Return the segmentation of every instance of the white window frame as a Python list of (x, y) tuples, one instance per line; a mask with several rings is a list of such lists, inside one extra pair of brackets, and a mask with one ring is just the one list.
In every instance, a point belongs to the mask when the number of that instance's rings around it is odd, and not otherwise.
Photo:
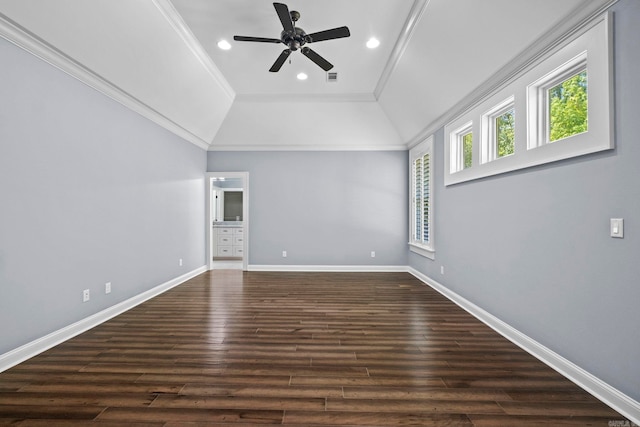
[[(608, 12), (595, 18), (564, 41), (550, 50), (474, 105), (469, 106), (464, 112), (445, 126), (445, 141), (450, 140), (465, 123), (473, 122), (473, 134), (481, 136), (473, 140), (474, 167), (458, 171), (451, 156), (455, 154), (451, 143), (445, 144), (444, 163), (444, 182), (445, 186), (584, 155), (614, 148), (613, 124), (612, 51), (612, 35), (611, 14)], [(588, 131), (548, 143), (547, 109), (548, 90), (554, 83), (563, 81), (583, 70), (587, 70), (588, 86)], [(512, 96), (514, 112), (517, 118), (515, 131), (514, 154), (493, 160), (485, 141), (490, 141), (487, 130), (492, 126), (482, 125), (483, 117)]]
[[(454, 174), (465, 169), (464, 164), (464, 153), (463, 136), (464, 136), (470, 133), (473, 135), (473, 122), (469, 121), (457, 129), (451, 132), (450, 137), (450, 169)], [(475, 155), (471, 157), (475, 160)]]
[(481, 156), (480, 163), (484, 164), (498, 159), (502, 159), (509, 156), (498, 157), (498, 142), (496, 137), (497, 133), (496, 126), (496, 119), (509, 111), (514, 110), (514, 116), (515, 114), (515, 110), (514, 105), (515, 97), (512, 95), (498, 104), (482, 115), (481, 122), (482, 133), (481, 140)]
[[(578, 55), (542, 77), (527, 87), (528, 110), (527, 119), (528, 134), (527, 145), (527, 149), (532, 149), (552, 143), (550, 140), (549, 117), (549, 103), (548, 90), (577, 74), (587, 70), (587, 78), (589, 83), (589, 77), (587, 65), (587, 51), (583, 51)], [(591, 91), (588, 82), (587, 95), (590, 99)], [(592, 107), (592, 103), (588, 101), (588, 117), (589, 111)], [(582, 135), (577, 133), (575, 136)], [(561, 140), (553, 142), (560, 142)]]
[[(434, 212), (434, 191), (433, 178), (434, 174), (433, 165), (433, 136), (431, 136), (412, 148), (409, 153), (409, 165), (410, 177), (409, 181), (410, 189), (410, 201), (409, 212), (410, 218), (409, 222), (410, 226), (409, 233), (409, 250), (430, 259), (435, 259), (433, 218)], [(428, 156), (429, 179), (428, 177), (429, 198), (427, 222), (428, 232), (428, 241), (424, 241), (422, 228), (420, 236), (416, 236), (417, 223), (416, 222), (416, 179), (418, 178), (422, 181), (424, 176), (416, 177), (415, 164), (416, 160), (424, 160), (425, 156)], [(423, 207), (422, 198), (419, 203)], [(420, 193), (424, 196), (424, 190)]]

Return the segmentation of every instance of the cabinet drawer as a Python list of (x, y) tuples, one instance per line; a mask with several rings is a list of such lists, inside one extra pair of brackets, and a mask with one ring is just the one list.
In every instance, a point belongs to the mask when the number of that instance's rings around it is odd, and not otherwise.
[(216, 228), (217, 230), (217, 234), (220, 235), (229, 235), (233, 234), (233, 228)]
[(234, 228), (233, 230), (233, 234), (236, 235), (243, 235), (243, 228)]
[(233, 255), (237, 257), (238, 256), (243, 256), (243, 247), (241, 246), (238, 247), (234, 246), (233, 249)]
[(218, 246), (217, 251), (217, 256), (232, 256), (233, 254), (233, 250), (232, 246)]
[(242, 235), (235, 235), (233, 238), (233, 245), (238, 245), (242, 246), (243, 245), (243, 241), (244, 239)]
[(217, 238), (217, 243), (219, 246), (222, 245), (232, 245), (233, 239), (234, 238), (230, 235), (219, 235)]

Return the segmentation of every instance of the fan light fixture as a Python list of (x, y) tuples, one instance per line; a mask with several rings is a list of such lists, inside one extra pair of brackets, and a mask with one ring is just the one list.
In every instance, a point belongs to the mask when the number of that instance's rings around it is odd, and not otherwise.
[(234, 40), (239, 41), (282, 44), (288, 46), (280, 54), (269, 70), (271, 72), (278, 72), (291, 53), (295, 51), (299, 51), (317, 65), (325, 71), (332, 69), (333, 65), (313, 50), (309, 48), (306, 44), (342, 38), (351, 36), (349, 29), (345, 26), (308, 34), (302, 28), (295, 26), (300, 17), (300, 13), (294, 10), (290, 11), (287, 5), (282, 3), (273, 3), (273, 5), (283, 28), (279, 38), (272, 38), (234, 35)]
[(369, 39), (366, 44), (367, 48), (371, 49), (375, 49), (376, 48), (380, 45), (380, 41), (377, 39), (372, 37), (372, 38)]
[(217, 43), (218, 47), (223, 50), (227, 50), (231, 49), (231, 47), (230, 43), (226, 40), (222, 40)]

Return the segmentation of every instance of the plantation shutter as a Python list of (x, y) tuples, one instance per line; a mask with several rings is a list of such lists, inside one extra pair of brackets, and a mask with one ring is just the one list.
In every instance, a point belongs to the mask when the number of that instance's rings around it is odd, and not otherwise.
[(414, 221), (413, 240), (418, 243), (429, 244), (430, 233), (430, 156), (428, 152), (413, 162), (414, 202)]
[(414, 220), (415, 228), (413, 234), (413, 241), (420, 241), (422, 233), (422, 208), (421, 210), (422, 202), (422, 193), (421, 189), (422, 175), (422, 160), (423, 159), (419, 158), (414, 161), (414, 212), (415, 216)]
[(422, 243), (428, 244), (430, 235), (430, 160), (430, 156), (428, 152), (422, 158), (422, 168), (423, 172), (422, 181), (422, 218), (423, 222), (422, 227), (423, 232), (422, 239)]

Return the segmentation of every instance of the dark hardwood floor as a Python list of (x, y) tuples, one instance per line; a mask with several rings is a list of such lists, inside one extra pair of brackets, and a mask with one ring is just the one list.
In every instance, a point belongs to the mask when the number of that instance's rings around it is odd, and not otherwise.
[(91, 425), (106, 426), (190, 426), (280, 424), (303, 426), (529, 426), (606, 425), (625, 418), (515, 346), (412, 276), (404, 273), (280, 273), (221, 270), (203, 274), (79, 336), (0, 374), (0, 425), (43, 426)]

